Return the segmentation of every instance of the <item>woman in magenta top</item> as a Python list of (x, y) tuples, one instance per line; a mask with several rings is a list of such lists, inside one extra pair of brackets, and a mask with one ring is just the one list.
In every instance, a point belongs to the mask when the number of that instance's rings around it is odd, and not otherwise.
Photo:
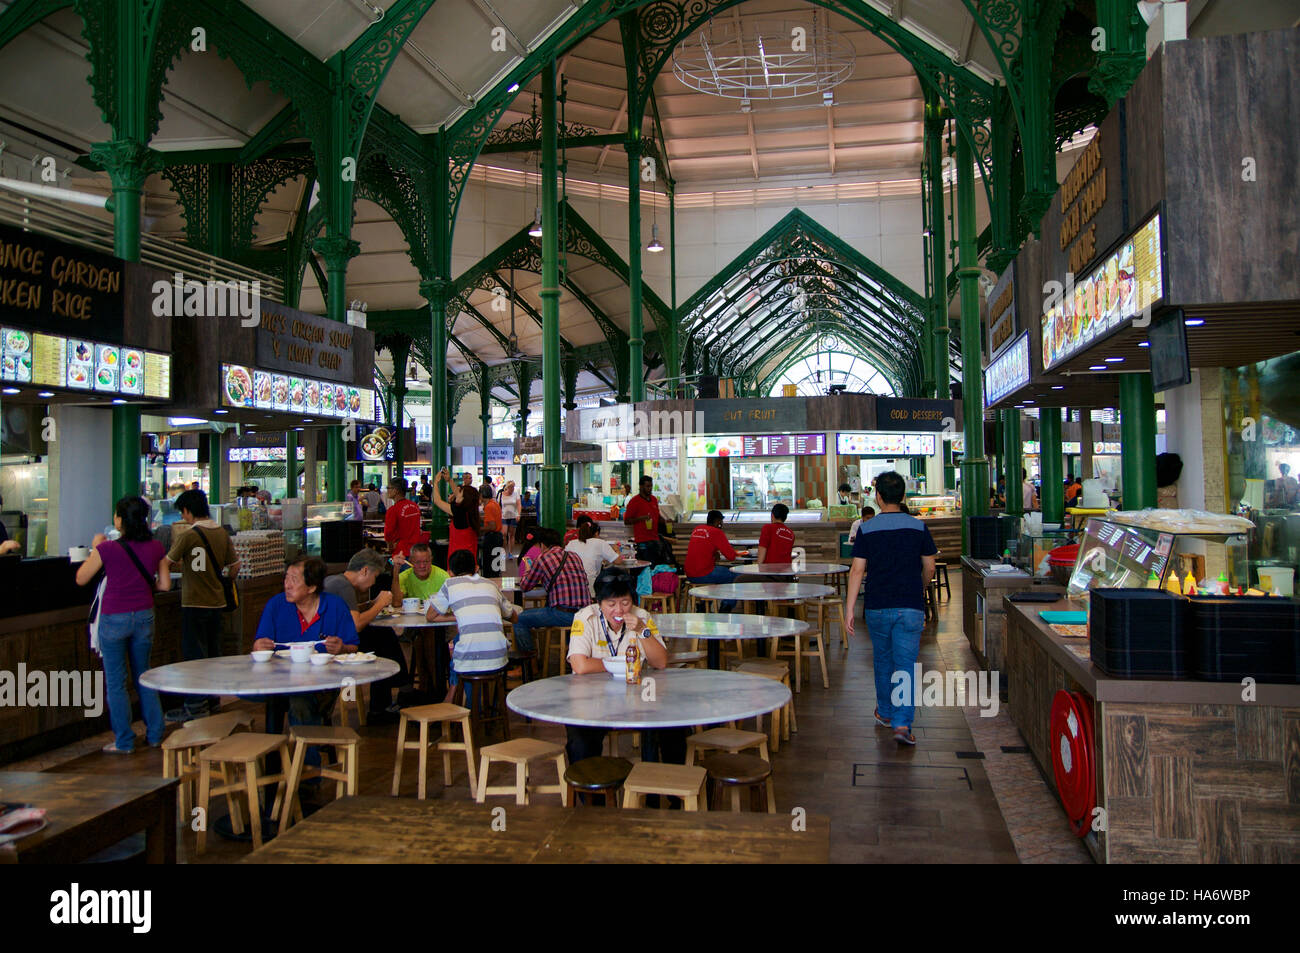
[(99, 638), (111, 724), (116, 740), (102, 750), (109, 753), (133, 753), (135, 745), (127, 683), (128, 675), (139, 696), (149, 746), (160, 746), (165, 728), (158, 692), (139, 685), (139, 676), (150, 667), (154, 616), (154, 590), (170, 590), (171, 575), (160, 567), (166, 552), (161, 543), (153, 540), (149, 525), (150, 509), (148, 503), (138, 496), (127, 496), (116, 502), (114, 524), (121, 537), (111, 542), (102, 534), (95, 535), (91, 556), (77, 569), (76, 580), (79, 585), (91, 584), (102, 567), (108, 578), (100, 608)]

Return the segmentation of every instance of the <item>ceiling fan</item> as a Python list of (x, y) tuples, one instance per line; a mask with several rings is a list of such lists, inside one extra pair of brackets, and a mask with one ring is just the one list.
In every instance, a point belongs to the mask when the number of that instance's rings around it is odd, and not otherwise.
[(529, 356), (519, 347), (518, 338), (515, 327), (515, 291), (513, 283), (513, 267), (509, 269), (510, 325), (510, 331), (507, 337), (506, 355), (509, 360), (531, 363), (540, 363), (542, 358)]

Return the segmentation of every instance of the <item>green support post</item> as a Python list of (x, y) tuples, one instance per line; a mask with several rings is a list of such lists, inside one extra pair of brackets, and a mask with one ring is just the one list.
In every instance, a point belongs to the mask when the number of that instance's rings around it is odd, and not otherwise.
[[(438, 471), (448, 464), (448, 448), (449, 444), (447, 420), (449, 407), (446, 363), (447, 353), (446, 304), (451, 282), (443, 280), (425, 280), (420, 283), (421, 294), (429, 301), (430, 315), (430, 368), (431, 440), (431, 464), (436, 481)], [(447, 519), (441, 510), (434, 508), (433, 521), (434, 529), (446, 529)], [(449, 491), (443, 487), (444, 496)]]
[(140, 440), (140, 431), (141, 414), (138, 406), (126, 405), (112, 407), (112, 497), (114, 502), (125, 496), (141, 495)]
[[(562, 375), (560, 366), (559, 287), (559, 219), (557, 177), (556, 68), (553, 60), (542, 69), (542, 286), (540, 291), (543, 317), (543, 463), (541, 469), (540, 505), (544, 525), (562, 534), (566, 523), (564, 473), (561, 461), (562, 441), (560, 412)], [(633, 321), (639, 320), (639, 257), (633, 303)], [(633, 373), (633, 388), (642, 380), (640, 373)], [(633, 336), (640, 338), (639, 326), (634, 325)], [(526, 400), (521, 388), (521, 400)]]
[(1022, 454), (1020, 412), (1015, 409), (1002, 410), (1003, 422), (1002, 434), (1003, 442), (1003, 470), (1006, 487), (1006, 515), (1019, 517), (1023, 515), (1022, 480), (1021, 474), (1022, 464)]
[(298, 473), (297, 453), (298, 441), (298, 435), (296, 430), (289, 428), (286, 435), (286, 484), (285, 499), (296, 499), (298, 495), (297, 477)]
[(984, 454), (983, 425), (983, 397), (979, 276), (976, 243), (975, 201), (972, 153), (965, 137), (958, 135), (956, 148), (959, 258), (958, 278), (961, 307), (961, 334), (963, 377), (963, 426), (965, 445), (962, 466), (963, 551), (969, 553), (968, 518), (988, 514), (988, 464)]
[(1155, 446), (1156, 424), (1154, 401), (1150, 373), (1121, 374), (1120, 383), (1120, 395), (1123, 509), (1128, 510), (1151, 508), (1156, 506)]
[(404, 445), (405, 413), (404, 401), (408, 390), (405, 384), (405, 361), (397, 365), (398, 378), (392, 390), (391, 402), (393, 421), (393, 438), (396, 442), (394, 449), (394, 465), (396, 476), (404, 477), (405, 463)]
[(1040, 499), (1044, 524), (1062, 524), (1064, 520), (1064, 498), (1061, 412), (1059, 408), (1045, 407), (1040, 410), (1039, 426), (1040, 444), (1040, 470), (1041, 476)]
[(208, 445), (210, 483), (208, 498), (210, 503), (223, 503), (223, 489), (221, 477), (221, 434), (214, 432), (207, 435)]
[(930, 207), (928, 211), (931, 297), (927, 311), (927, 344), (931, 349), (930, 361), (933, 377), (933, 398), (949, 399), (949, 335), (947, 313), (947, 260), (943, 208), (942, 144), (944, 123), (941, 106), (937, 97), (930, 94), (925, 105), (924, 140)]
[(348, 489), (346, 447), (342, 427), (327, 427), (327, 460), (326, 479), (328, 484), (326, 500), (330, 502), (342, 502)]

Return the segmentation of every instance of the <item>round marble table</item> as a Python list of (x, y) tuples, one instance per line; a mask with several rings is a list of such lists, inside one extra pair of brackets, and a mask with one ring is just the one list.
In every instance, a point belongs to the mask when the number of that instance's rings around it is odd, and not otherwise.
[[(834, 594), (834, 588), (823, 584), (771, 582), (744, 582), (740, 583), (726, 583), (697, 586), (689, 590), (690, 594), (702, 599), (715, 600), (733, 600), (747, 602), (772, 601), (795, 601), (820, 597)], [(742, 567), (734, 567), (732, 571), (737, 573)]]
[(791, 698), (790, 690), (778, 681), (741, 673), (691, 669), (643, 670), (643, 678), (654, 678), (654, 701), (646, 700), (646, 688), (606, 674), (567, 675), (532, 681), (512, 690), (506, 697), (508, 707), (520, 715), (559, 724), (612, 729), (647, 730), (727, 722), (768, 713), (787, 704)]
[(801, 634), (812, 629), (811, 623), (796, 619), (744, 614), (666, 613), (653, 616), (660, 637), (705, 640), (708, 657), (708, 668), (715, 670), (720, 669), (720, 643), (727, 640), (766, 639)]
[(450, 663), (450, 655), (447, 648), (447, 638), (451, 633), (445, 631), (443, 638), (436, 638), (434, 629), (454, 629), (457, 624), (453, 621), (429, 622), (424, 612), (407, 613), (399, 611), (391, 615), (375, 617), (371, 625), (392, 629), (400, 637), (408, 628), (412, 630), (413, 659), (416, 667), (416, 674), (421, 678), (421, 689), (439, 701), (445, 693)]
[(831, 575), (849, 572), (850, 566), (841, 564), (816, 562), (808, 562), (797, 568), (791, 563), (756, 563), (734, 567), (732, 571), (739, 574), (749, 574), (767, 576), (784, 576), (795, 577), (815, 575)]
[(335, 690), (342, 688), (348, 679), (353, 684), (364, 684), (382, 680), (397, 674), (399, 666), (391, 660), (379, 658), (371, 662), (353, 664), (331, 663), (317, 666), (306, 662), (296, 663), (286, 658), (274, 657), (268, 662), (254, 662), (248, 654), (173, 663), (148, 670), (140, 676), (140, 683), (146, 687), (175, 694), (266, 696)]

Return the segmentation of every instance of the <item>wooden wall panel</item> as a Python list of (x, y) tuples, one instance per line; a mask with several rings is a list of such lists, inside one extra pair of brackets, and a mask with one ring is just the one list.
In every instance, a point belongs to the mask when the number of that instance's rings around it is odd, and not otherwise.
[(1191, 772), (1189, 759), (1176, 757), (1153, 757), (1152, 762), (1152, 777), (1153, 799), (1157, 806), (1153, 816), (1152, 832), (1159, 839), (1194, 840), (1196, 836), (1195, 820), (1192, 815)]
[(1165, 46), (1155, 53), (1139, 75), (1124, 100), (1125, 128), (1127, 143), (1127, 188), (1131, 219), (1143, 215), (1157, 204), (1165, 195), (1165, 147), (1163, 119), (1165, 78), (1164, 69)]

